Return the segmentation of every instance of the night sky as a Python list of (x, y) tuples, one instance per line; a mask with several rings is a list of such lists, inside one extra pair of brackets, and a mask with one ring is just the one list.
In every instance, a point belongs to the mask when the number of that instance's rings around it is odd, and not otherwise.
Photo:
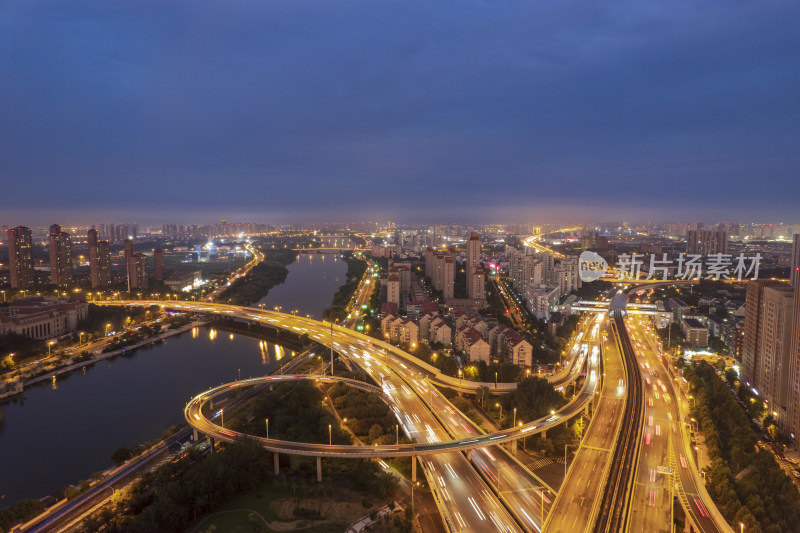
[(131, 2), (0, 0), (0, 224), (123, 222), (207, 222), (221, 217), (270, 223), (391, 217), (403, 221), (533, 221), (605, 218), (728, 220), (799, 223), (800, 214), (800, 3), (796, 1), (587, 2), (529, 0), (517, 2), (380, 0)]

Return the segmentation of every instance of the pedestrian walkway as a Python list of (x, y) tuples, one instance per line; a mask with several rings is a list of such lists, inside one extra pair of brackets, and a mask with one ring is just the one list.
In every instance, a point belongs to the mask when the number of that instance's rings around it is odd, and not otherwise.
[(554, 459), (545, 457), (536, 460), (528, 461), (526, 464), (527, 467), (532, 470), (536, 470), (550, 465), (556, 463), (560, 464), (564, 464), (564, 457)]

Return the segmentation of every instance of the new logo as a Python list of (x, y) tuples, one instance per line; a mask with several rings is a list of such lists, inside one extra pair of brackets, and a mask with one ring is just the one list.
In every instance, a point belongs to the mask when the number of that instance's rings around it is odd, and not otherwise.
[(584, 282), (589, 282), (594, 281), (604, 276), (609, 267), (607, 261), (602, 257), (596, 253), (591, 251), (583, 251), (579, 257), (579, 273), (580, 279)]

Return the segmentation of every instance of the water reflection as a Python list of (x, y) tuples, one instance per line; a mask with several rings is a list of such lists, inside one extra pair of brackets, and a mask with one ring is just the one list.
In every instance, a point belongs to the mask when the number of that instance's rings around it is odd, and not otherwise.
[[(74, 484), (109, 466), (110, 452), (121, 446), (131, 447), (156, 438), (169, 426), (183, 423), (183, 409), (190, 396), (226, 381), (269, 374), (288, 359), (289, 352), (274, 344), (238, 333), (229, 337), (223, 350), (214, 340), (220, 331), (209, 327), (207, 333), (199, 329), (169, 338), (167, 342), (135, 351), (127, 357), (115, 357), (26, 389), (23, 397), (3, 405), (4, 416), (0, 428), (0, 494), (7, 494), (4, 503), (12, 504), (22, 498), (40, 498), (69, 484)], [(31, 472), (46, 472), (48, 475), (31, 475)]]
[(337, 290), (344, 281), (347, 268), (347, 264), (336, 254), (320, 254), (311, 253), (298, 255), (295, 262), (287, 266), (289, 273), (285, 282), (272, 288), (265, 298), (254, 304), (255, 307), (263, 303), (265, 308), (289, 312), (296, 310), (298, 315), (303, 316), (310, 315), (315, 318), (321, 318), (323, 310), (330, 305)]

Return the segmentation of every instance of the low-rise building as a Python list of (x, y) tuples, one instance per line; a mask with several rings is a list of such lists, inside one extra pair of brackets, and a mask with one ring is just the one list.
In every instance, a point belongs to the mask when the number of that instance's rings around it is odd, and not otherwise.
[(683, 320), (685, 314), (691, 313), (691, 307), (687, 304), (681, 300), (677, 298), (671, 298), (669, 301), (669, 305), (674, 314), (673, 319), (674, 322), (679, 323)]
[(415, 347), (419, 341), (419, 326), (409, 318), (401, 321), (399, 335), (400, 337), (399, 341), (405, 344), (409, 347)]
[(429, 334), (428, 338), (431, 343), (438, 343), (448, 347), (452, 342), (452, 329), (440, 317), (436, 317), (431, 323), (429, 327)]
[(178, 292), (187, 292), (196, 288), (202, 284), (201, 271), (192, 267), (185, 267), (172, 270), (168, 275), (164, 282), (171, 290)]
[(81, 297), (74, 296), (67, 299), (58, 300), (46, 299), (42, 297), (33, 297), (14, 300), (7, 308), (0, 308), (0, 335), (17, 334), (25, 336), (32, 339), (43, 340), (53, 339), (76, 331), (78, 323), (88, 315), (88, 303)]
[(401, 285), (400, 278), (397, 274), (393, 273), (388, 276), (387, 281), (387, 301), (396, 304), (399, 308), (401, 305)]
[(496, 352), (497, 356), (511, 363), (521, 366), (529, 367), (532, 363), (532, 346), (516, 331), (510, 328), (507, 328), (497, 335), (498, 348)]
[(556, 286), (548, 286), (531, 283), (526, 286), (525, 297), (529, 311), (539, 319), (547, 318), (551, 312), (557, 310), (560, 294), (560, 287)]
[(688, 343), (695, 348), (704, 348), (708, 346), (708, 329), (704, 324), (695, 318), (686, 318), (681, 321), (681, 327)]
[(467, 328), (462, 334), (462, 346), (461, 350), (465, 353), (470, 361), (483, 361), (490, 364), (491, 352), (489, 344), (485, 341), (478, 331), (473, 328)]
[(403, 321), (402, 317), (395, 314), (391, 314), (381, 318), (381, 331), (385, 339), (389, 342), (399, 342), (400, 338), (400, 325)]
[(406, 309), (408, 315), (416, 319), (427, 313), (432, 313), (439, 314), (439, 307), (437, 303), (429, 301), (412, 301), (407, 304)]

